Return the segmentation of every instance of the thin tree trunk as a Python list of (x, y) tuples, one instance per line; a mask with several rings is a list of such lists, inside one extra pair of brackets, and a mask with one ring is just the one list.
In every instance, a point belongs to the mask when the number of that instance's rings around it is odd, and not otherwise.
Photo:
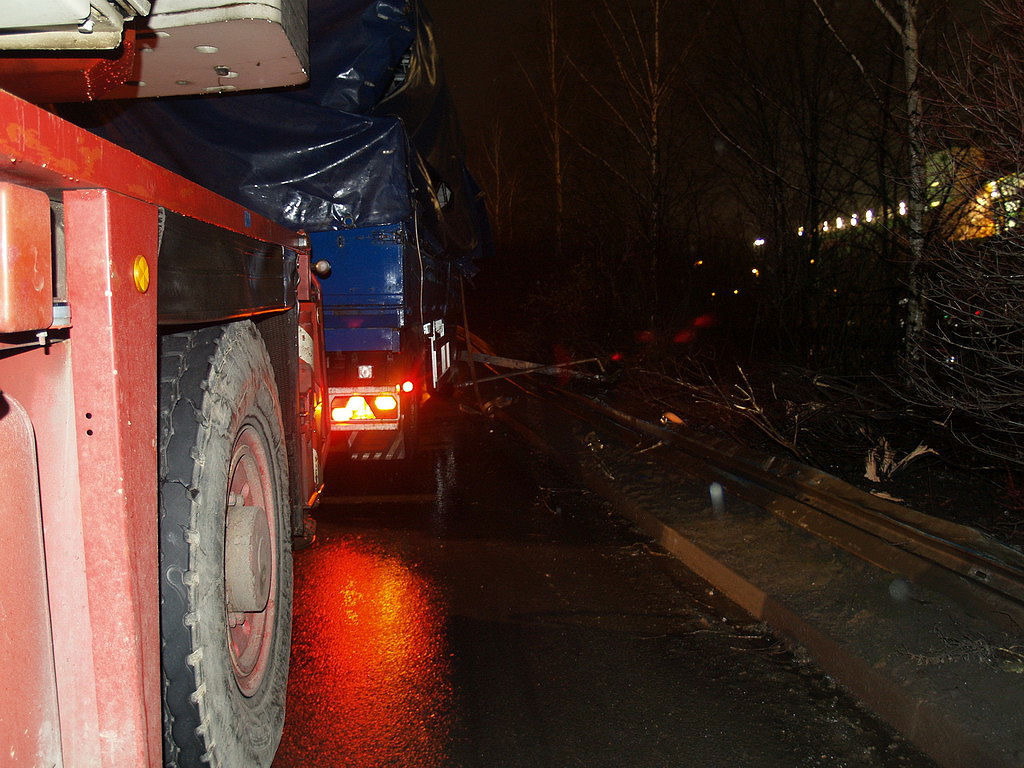
[(561, 263), (563, 248), (564, 206), (564, 187), (562, 149), (561, 143), (562, 133), (560, 105), (562, 98), (558, 57), (559, 51), (559, 29), (554, 0), (548, 0), (546, 11), (547, 31), (547, 63), (548, 87), (550, 99), (550, 139), (552, 143), (552, 166), (554, 193), (554, 234), (555, 256), (557, 263)]
[(921, 92), (919, 82), (919, 40), (917, 24), (917, 0), (901, 0), (904, 16), (902, 35), (904, 66), (907, 91), (908, 137), (911, 184), (909, 198), (909, 231), (910, 261), (908, 275), (909, 302), (905, 340), (905, 348), (911, 359), (916, 358), (925, 320), (921, 281), (921, 271), (923, 267), (925, 238), (924, 228), (926, 183), (924, 149), (923, 145)]
[(926, 322), (921, 286), (921, 271), (923, 266), (925, 238), (924, 228), (926, 183), (922, 123), (922, 100), (919, 80), (920, 60), (919, 30), (917, 24), (918, 0), (898, 0), (903, 19), (897, 18), (881, 0), (873, 0), (875, 5), (899, 36), (902, 48), (907, 102), (907, 133), (910, 179), (908, 220), (910, 256), (907, 277), (909, 295), (903, 347), (911, 361), (918, 357), (918, 346)]
[(663, 222), (660, 156), (660, 129), (662, 98), (661, 17), (661, 0), (653, 0), (652, 9), (652, 54), (648, 74), (649, 122), (649, 169), (651, 189), (649, 220), (652, 313), (658, 313), (660, 309), (659, 290), (659, 280), (660, 258), (663, 245)]

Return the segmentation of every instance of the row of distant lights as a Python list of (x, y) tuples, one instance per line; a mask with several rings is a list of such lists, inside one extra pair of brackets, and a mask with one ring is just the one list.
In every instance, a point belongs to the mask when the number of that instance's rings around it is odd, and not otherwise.
[[(826, 233), (832, 230), (833, 226), (835, 230), (841, 230), (850, 227), (856, 227), (861, 224), (861, 216), (857, 213), (853, 213), (848, 220), (843, 217), (837, 217), (833, 225), (828, 221), (823, 221), (818, 230)], [(863, 223), (873, 223), (877, 217), (872, 209), (868, 209), (863, 216)], [(901, 201), (898, 206), (898, 212), (900, 216), (905, 216), (908, 211), (906, 201)], [(758, 238), (753, 241), (753, 247), (763, 247), (766, 243), (765, 238)], [(761, 274), (759, 268), (755, 267), (751, 269), (751, 273), (756, 279)], [(798, 236), (802, 237), (805, 233), (805, 228), (801, 226), (797, 231)], [(703, 259), (695, 261), (693, 266), (703, 266)], [(714, 298), (718, 295), (718, 291), (711, 291), (710, 296)], [(731, 294), (738, 295), (740, 289), (734, 289)], [(816, 261), (812, 258), (808, 262), (813, 265)], [(838, 293), (838, 289), (834, 288), (832, 293)]]
[[(848, 227), (856, 227), (863, 223), (873, 223), (877, 218), (873, 210), (868, 208), (863, 215), (863, 220), (858, 212), (853, 214), (848, 219), (841, 217), (836, 218), (834, 224), (829, 221), (822, 222), (817, 229), (821, 232), (827, 233), (833, 230), (842, 230)], [(908, 209), (906, 201), (900, 201), (898, 205), (898, 215), (903, 216), (907, 215)], [(753, 241), (753, 247), (763, 247), (766, 243), (766, 238), (758, 238)], [(755, 277), (760, 277), (760, 270), (755, 266), (750, 273)], [(797, 235), (801, 237), (805, 235), (805, 229), (802, 225), (797, 231)], [(710, 297), (716, 297), (718, 292), (712, 291)], [(808, 262), (813, 265), (817, 261), (812, 258)], [(734, 289), (733, 294), (738, 296), (739, 290)], [(833, 287), (833, 293), (838, 293), (838, 289)], [(697, 266), (702, 265), (703, 261), (696, 262)]]
[[(862, 219), (859, 213), (852, 214), (848, 219), (841, 216), (836, 218), (834, 223), (827, 220), (822, 222), (818, 227), (818, 231), (825, 233), (835, 230), (842, 230), (848, 227), (856, 227), (862, 223), (873, 223), (877, 218), (872, 208), (864, 212)], [(908, 210), (907, 203), (901, 200), (898, 205), (898, 215), (906, 217)], [(758, 238), (753, 241), (753, 247), (763, 247), (766, 243), (765, 238)], [(806, 230), (802, 225), (797, 231), (797, 236), (804, 237)]]
[[(822, 222), (818, 227), (819, 232), (827, 233), (834, 230), (842, 230), (848, 227), (856, 227), (862, 223), (861, 215), (854, 213), (847, 219), (843, 217), (837, 217), (833, 223), (827, 220)], [(976, 202), (980, 205), (984, 205), (995, 199), (1002, 197), (997, 181), (991, 181), (985, 184), (985, 193), (976, 197)], [(863, 215), (863, 223), (873, 223), (877, 218), (873, 210), (869, 209)], [(908, 212), (908, 206), (906, 201), (899, 201), (897, 211), (899, 216), (906, 216)], [(753, 241), (753, 247), (763, 247), (767, 241), (763, 238), (758, 238)], [(1009, 227), (1017, 227), (1017, 218), (1011, 218), (1005, 224)], [(937, 207), (942, 204), (940, 199), (931, 200), (930, 207)], [(1011, 183), (1021, 184), (1018, 177), (1012, 176), (1002, 180), (1011, 179)], [(804, 236), (806, 229), (802, 226), (797, 229), (798, 236)], [(931, 187), (939, 187), (939, 182), (932, 182)]]
[[(842, 230), (848, 227), (856, 227), (862, 223), (873, 223), (877, 218), (872, 208), (863, 213), (863, 220), (858, 212), (853, 214), (848, 218), (837, 217), (834, 222), (824, 221), (818, 226), (818, 231), (825, 233), (835, 230)], [(986, 194), (978, 196), (976, 200), (979, 205), (983, 205), (991, 199), (999, 198), (1001, 194), (998, 185), (994, 180), (985, 185)], [(907, 216), (908, 208), (906, 201), (899, 201), (897, 208), (898, 216)], [(754, 247), (760, 248), (766, 244), (766, 238), (757, 238), (752, 243)], [(1008, 227), (1014, 227), (1018, 224), (1016, 219), (1011, 219), (1006, 222)], [(754, 277), (760, 277), (760, 270), (755, 267), (750, 270)], [(801, 237), (805, 235), (805, 227), (801, 226), (797, 231), (797, 235)], [(936, 207), (942, 203), (938, 200), (933, 200), (930, 205)], [(703, 266), (703, 260), (697, 260), (693, 266)], [(739, 295), (739, 289), (733, 289), (732, 294)], [(709, 296), (716, 297), (718, 292), (712, 291)], [(816, 260), (812, 258), (808, 262), (813, 265)], [(838, 289), (833, 287), (833, 293), (838, 293)], [(932, 186), (937, 186), (938, 182), (933, 182)]]

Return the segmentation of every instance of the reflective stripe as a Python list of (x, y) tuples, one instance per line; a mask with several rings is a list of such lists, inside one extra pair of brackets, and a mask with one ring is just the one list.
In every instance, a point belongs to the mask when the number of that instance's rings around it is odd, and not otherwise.
[(314, 346), (312, 336), (300, 325), (298, 328), (298, 355), (300, 360), (306, 363), (311, 367), (314, 367)]

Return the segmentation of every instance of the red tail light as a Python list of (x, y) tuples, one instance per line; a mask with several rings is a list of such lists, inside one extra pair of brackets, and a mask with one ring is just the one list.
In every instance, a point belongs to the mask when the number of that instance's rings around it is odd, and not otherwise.
[(331, 418), (333, 422), (342, 423), (380, 421), (396, 421), (399, 416), (399, 404), (396, 394), (387, 392), (366, 393), (332, 397), (331, 406)]

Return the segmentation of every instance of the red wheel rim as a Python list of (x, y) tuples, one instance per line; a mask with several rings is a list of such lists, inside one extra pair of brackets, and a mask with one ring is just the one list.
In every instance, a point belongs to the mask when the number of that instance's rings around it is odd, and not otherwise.
[(263, 509), (267, 517), (271, 543), (270, 594), (266, 607), (260, 612), (234, 612), (226, 605), (229, 653), (236, 682), (243, 695), (252, 696), (259, 689), (267, 669), (276, 621), (276, 591), (278, 580), (277, 562), (279, 543), (274, 509), (276, 497), (267, 449), (257, 430), (252, 425), (245, 425), (236, 439), (232, 453), (228, 491), (228, 502)]

